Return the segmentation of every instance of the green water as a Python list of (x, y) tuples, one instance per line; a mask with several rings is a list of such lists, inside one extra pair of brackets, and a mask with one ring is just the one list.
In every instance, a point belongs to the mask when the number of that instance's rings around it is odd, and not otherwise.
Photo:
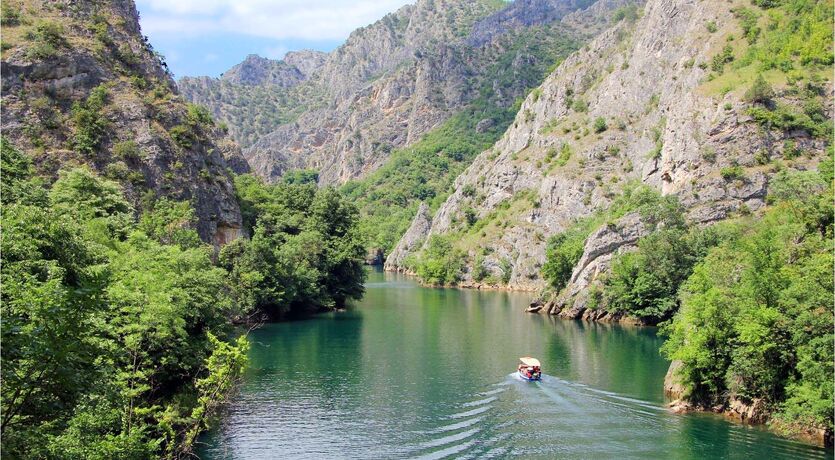
[[(350, 311), (319, 316), (310, 320), (268, 325), (251, 333), (250, 368), (220, 427), (202, 438), (200, 458), (224, 459), (279, 458), (500, 458), (524, 455), (531, 458), (832, 458), (832, 452), (781, 439), (763, 430), (729, 423), (714, 415), (673, 415), (664, 409), (662, 384), (668, 363), (657, 353), (662, 340), (653, 329), (582, 323), (522, 313), (530, 297), (523, 294), (423, 288), (403, 276), (373, 272), (368, 279), (366, 297)], [(518, 356), (531, 355), (542, 360), (543, 382), (523, 382), (513, 375)]]

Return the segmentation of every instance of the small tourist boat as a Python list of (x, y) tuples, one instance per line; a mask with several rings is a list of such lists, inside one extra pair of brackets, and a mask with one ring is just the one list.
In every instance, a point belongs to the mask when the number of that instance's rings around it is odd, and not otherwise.
[(538, 359), (530, 357), (521, 357), (519, 366), (518, 367), (518, 373), (521, 378), (530, 381), (537, 381), (541, 380), (541, 365)]

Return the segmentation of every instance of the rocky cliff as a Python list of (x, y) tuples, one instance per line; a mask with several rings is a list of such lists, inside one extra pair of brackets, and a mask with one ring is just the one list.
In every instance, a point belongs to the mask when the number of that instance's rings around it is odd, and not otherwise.
[(52, 178), (60, 167), (75, 164), (86, 164), (123, 185), (128, 196), (140, 209), (142, 201), (157, 196), (192, 202), (197, 214), (199, 235), (205, 240), (219, 245), (237, 237), (241, 227), (241, 215), (227, 168), (227, 158), (242, 169), (240, 151), (235, 144), (224, 139), (222, 130), (181, 98), (165, 67), (141, 34), (134, 1), (80, 2), (67, 1), (3, 2), (2, 83), (2, 135), (18, 148), (32, 155), (40, 172)]
[[(512, 269), (507, 285), (515, 289), (536, 290), (545, 287), (540, 275), (547, 238), (566, 229), (576, 219), (606, 208), (627, 182), (639, 182), (679, 198), (692, 222), (708, 224), (742, 212), (755, 212), (763, 206), (770, 176), (781, 167), (813, 168), (826, 148), (826, 135), (804, 126), (776, 126), (755, 117), (752, 100), (745, 94), (759, 71), (755, 64), (723, 73), (723, 65), (745, 55), (746, 43), (736, 10), (750, 3), (682, 0), (650, 0), (642, 10), (621, 9), (612, 17), (619, 22), (562, 63), (523, 103), (514, 122), (494, 147), (482, 153), (456, 181), (455, 191), (435, 214), (427, 235), (448, 235), (468, 256), (464, 282), (471, 282), (475, 262), (499, 278), (501, 265)], [(629, 250), (643, 231), (640, 223), (624, 220), (591, 236), (566, 292), (581, 293), (593, 281), (614, 252)], [(766, 77), (773, 82), (777, 95), (771, 104), (801, 113), (796, 84), (782, 72), (765, 70)], [(831, 72), (809, 73), (820, 94), (831, 94)], [(551, 312), (566, 311), (573, 317), (583, 314), (584, 308), (573, 309), (573, 296)], [(811, 104), (823, 104), (817, 111), (832, 115), (832, 101), (813, 96)]]
[(242, 146), (249, 146), (262, 136), (270, 133), (279, 125), (293, 121), (311, 104), (318, 99), (312, 88), (299, 86), (310, 79), (323, 64), (327, 54), (319, 51), (303, 50), (287, 53), (282, 60), (267, 59), (256, 55), (248, 55), (244, 61), (225, 72), (220, 78), (200, 77), (183, 77), (177, 83), (182, 96), (192, 102), (209, 108), (214, 117), (226, 124), (232, 137)]
[[(538, 60), (549, 59), (553, 54), (542, 49), (555, 47), (554, 42), (565, 43), (567, 35), (577, 38), (590, 36), (601, 29), (589, 24), (574, 28), (567, 26), (551, 29), (561, 17), (586, 6), (588, 2), (541, 2), (535, 13), (517, 5), (493, 1), (419, 0), (352, 34), (341, 47), (330, 53), (308, 80), (291, 88), (278, 89), (268, 96), (276, 102), (257, 106), (240, 102), (253, 100), (256, 89), (239, 89), (235, 95), (219, 96), (225, 108), (213, 109), (219, 118), (225, 120), (245, 148), (244, 153), (256, 172), (267, 179), (274, 179), (288, 170), (312, 168), (319, 171), (321, 183), (334, 184), (365, 176), (386, 162), (392, 150), (411, 144), (483, 95), (485, 86), (490, 88), (490, 97), (508, 108), (530, 88), (539, 84), (541, 77), (502, 80), (496, 77), (496, 66), (539, 67)], [(180, 85), (185, 95), (194, 101), (218, 108), (211, 80), (202, 79), (181, 79)], [(264, 123), (252, 128), (253, 120), (269, 120)], [(270, 134), (260, 137), (270, 127)]]

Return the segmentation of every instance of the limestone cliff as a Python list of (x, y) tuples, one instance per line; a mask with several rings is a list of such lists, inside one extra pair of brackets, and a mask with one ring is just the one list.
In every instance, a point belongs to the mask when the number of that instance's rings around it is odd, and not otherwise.
[(151, 195), (192, 201), (198, 218), (198, 232), (205, 241), (222, 244), (238, 236), (241, 226), (241, 215), (227, 168), (227, 157), (242, 169), (240, 151), (235, 144), (223, 139), (223, 132), (209, 120), (199, 120), (199, 113), (187, 107), (165, 67), (141, 34), (134, 1), (78, 2), (64, 1), (7, 2), (3, 3), (2, 86), (2, 135), (18, 148), (32, 155), (40, 172), (52, 178), (60, 167), (75, 164), (86, 164), (122, 184), (128, 197), (138, 206)]
[[(244, 152), (255, 172), (271, 181), (288, 170), (310, 168), (319, 170), (321, 183), (332, 184), (363, 177), (384, 164), (393, 149), (409, 145), (484, 94), (483, 88), (490, 88), (489, 97), (504, 107), (509, 107), (531, 87), (538, 85), (542, 78), (496, 79), (496, 66), (520, 68), (516, 75), (523, 76), (525, 67), (547, 67), (554, 62), (539, 62), (552, 56), (541, 49), (566, 42), (566, 37), (587, 37), (599, 31), (601, 27), (587, 23), (575, 28), (563, 25), (553, 28), (564, 15), (586, 6), (588, 2), (544, 2), (534, 11), (517, 5), (485, 0), (419, 0), (350, 35), (344, 45), (331, 52), (308, 80), (289, 88), (277, 88), (262, 96), (259, 87), (240, 88), (234, 95), (220, 95), (223, 104), (214, 112), (226, 122), (244, 147)], [(210, 78), (180, 80), (185, 95), (192, 100), (216, 107), (212, 101), (217, 95)], [(226, 103), (237, 99), (254, 103)]]
[(192, 102), (209, 108), (213, 115), (228, 126), (231, 136), (243, 147), (249, 146), (259, 138), (271, 132), (278, 125), (294, 120), (314, 97), (307, 87), (297, 88), (301, 84), (309, 80), (322, 65), (327, 55), (320, 51), (303, 50), (287, 53), (282, 60), (267, 59), (256, 55), (248, 55), (244, 61), (225, 72), (220, 78), (200, 77), (183, 77), (177, 83), (183, 97)]
[[(545, 286), (540, 276), (548, 237), (565, 229), (575, 219), (606, 208), (626, 182), (640, 182), (667, 194), (675, 194), (686, 209), (690, 221), (709, 224), (741, 212), (755, 212), (763, 206), (770, 176), (780, 167), (813, 168), (825, 149), (825, 140), (804, 129), (770, 129), (752, 119), (744, 94), (757, 72), (745, 78), (713, 70), (732, 57), (733, 47), (742, 48), (739, 21), (731, 10), (742, 5), (733, 2), (678, 0), (650, 0), (642, 10), (622, 10), (615, 25), (563, 62), (523, 103), (513, 124), (491, 150), (484, 151), (456, 181), (455, 191), (434, 215), (428, 235), (453, 235), (454, 242), (469, 254), (464, 282), (471, 282), (472, 265), (477, 259), (489, 272), (502, 265), (512, 267), (508, 287), (535, 291)], [(628, 250), (642, 233), (640, 222), (623, 222), (588, 239), (583, 258), (566, 290), (577, 294), (593, 281), (613, 252)], [(799, 103), (785, 79), (774, 76), (778, 102), (791, 106)], [(826, 116), (833, 114), (830, 98), (823, 102)], [(831, 82), (823, 81), (824, 94), (831, 94)], [(556, 310), (572, 307), (573, 298)], [(786, 161), (775, 166), (773, 159)]]

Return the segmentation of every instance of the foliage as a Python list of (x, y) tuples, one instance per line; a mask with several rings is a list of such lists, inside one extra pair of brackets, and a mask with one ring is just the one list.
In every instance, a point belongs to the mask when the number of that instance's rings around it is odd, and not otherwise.
[(737, 165), (732, 166), (724, 167), (720, 169), (720, 174), (725, 181), (738, 180), (744, 178), (744, 171), (741, 167)]
[(675, 227), (665, 227), (639, 240), (638, 249), (616, 257), (609, 274), (603, 281), (603, 299), (608, 310), (624, 312), (640, 319), (645, 323), (654, 324), (670, 319), (678, 307), (678, 288), (690, 275), (694, 265), (706, 255), (707, 251), (721, 240), (720, 232), (715, 226), (707, 229)]
[(634, 22), (636, 20), (640, 17), (640, 12), (637, 5), (629, 5), (627, 6), (623, 6), (617, 9), (613, 14), (612, 18), (613, 22), (617, 22), (621, 21), (625, 19), (630, 22)]
[(597, 117), (594, 121), (593, 127), (593, 131), (596, 133), (600, 133), (606, 131), (608, 128), (606, 121), (603, 117)]
[(362, 266), (365, 251), (358, 233), (356, 208), (332, 188), (317, 189), (315, 183), (267, 185), (250, 174), (236, 177), (236, 186), (246, 229), (253, 235), (250, 241), (238, 241), (223, 248), (220, 255), (221, 264), (229, 271), (232, 278), (232, 296), (240, 306), (242, 314), (264, 315), (275, 320), (287, 315), (297, 315), (323, 308), (342, 307), (348, 300), (362, 297), (365, 272)]
[[(201, 244), (188, 248), (162, 244), (147, 236), (140, 228), (156, 231), (163, 214), (189, 215), (184, 206), (159, 201), (154, 212), (161, 214), (136, 226), (131, 209), (117, 184), (101, 178), (84, 167), (63, 171), (50, 190), (32, 191), (43, 184), (32, 177), (27, 159), (3, 142), (4, 199), (2, 214), (2, 327), (2, 434), (4, 454), (14, 458), (130, 458), (175, 457), (189, 450), (195, 432), (205, 427), (204, 414), (208, 416), (223, 396), (207, 390), (213, 387), (227, 392), (239, 374), (245, 361), (245, 342), (227, 343), (230, 332), (227, 319), (231, 311), (227, 273), (212, 264), (212, 249)], [(230, 354), (236, 357), (228, 366), (217, 361)]]
[(761, 74), (759, 74), (753, 84), (746, 92), (744, 97), (747, 102), (754, 103), (765, 104), (770, 103), (775, 94), (773, 89), (765, 80)]
[(46, 191), (41, 180), (33, 176), (33, 168), (31, 159), (16, 149), (5, 139), (0, 136), (0, 171), (2, 171), (2, 180), (0, 180), (0, 199), (3, 205), (17, 203), (40, 206), (45, 206), (48, 200)]
[(151, 207), (144, 212), (140, 218), (138, 228), (150, 237), (166, 245), (176, 245), (183, 249), (200, 247), (202, 243), (197, 233), (194, 229), (197, 219), (192, 205), (187, 201), (178, 202), (162, 198), (153, 203)]
[(664, 330), (670, 336), (663, 349), (668, 358), (683, 361), (682, 377), (688, 389), (690, 401), (706, 405), (721, 404), (734, 397), (747, 402), (760, 398), (776, 417), (787, 425), (820, 427), (831, 431), (833, 426), (832, 390), (833, 334), (832, 294), (833, 290), (831, 244), (833, 234), (831, 196), (831, 183), (811, 179), (807, 173), (787, 173), (780, 180), (779, 194), (761, 220), (741, 219), (737, 234), (711, 249), (703, 261), (697, 264), (680, 291), (681, 311)]
[(305, 170), (296, 170), (290, 171), (283, 175), (282, 179), (284, 183), (292, 185), (295, 184), (299, 185), (312, 183), (313, 184), (317, 184), (319, 177), (318, 171), (309, 169)]
[(426, 248), (413, 259), (409, 264), (415, 271), (422, 282), (431, 285), (455, 285), (459, 280), (464, 267), (465, 255), (461, 250), (454, 247), (451, 241), (448, 237), (437, 235), (431, 235)]
[(764, 12), (768, 19), (768, 25), (761, 31), (756, 22), (757, 11), (747, 8), (736, 10), (743, 31), (751, 44), (747, 49), (737, 65), (741, 67), (756, 63), (759, 70), (777, 69), (786, 72), (799, 67), (814, 68), (820, 66), (827, 66), (833, 64), (832, 37), (832, 2), (827, 0), (762, 0), (753, 3), (768, 10)]
[(586, 239), (593, 230), (596, 222), (592, 219), (584, 219), (574, 224), (565, 231), (555, 235), (548, 240), (546, 251), (546, 261), (542, 269), (543, 277), (555, 291), (559, 291), (567, 285), (573, 270), (582, 255)]
[(607, 222), (611, 222), (631, 212), (638, 212), (644, 222), (652, 228), (662, 226), (675, 228), (683, 225), (683, 216), (680, 205), (674, 197), (662, 196), (656, 191), (646, 186), (632, 183), (625, 185), (623, 194), (617, 197), (606, 210), (600, 211), (591, 216), (577, 220), (563, 231), (554, 235), (549, 239), (546, 249), (546, 261), (542, 269), (543, 277), (556, 293), (564, 288), (570, 279), (573, 270), (583, 253), (586, 240), (591, 233)]
[(75, 133), (73, 139), (73, 145), (76, 150), (87, 155), (93, 155), (97, 150), (105, 133), (108, 126), (108, 121), (104, 116), (102, 112), (107, 102), (107, 88), (103, 85), (99, 85), (91, 90), (90, 94), (84, 102), (77, 102), (72, 105), (72, 119), (75, 129)]
[[(27, 52), (29, 58), (34, 59), (44, 60), (58, 55), (59, 51), (67, 45), (64, 29), (62, 25), (53, 21), (42, 20), (35, 25), (34, 29), (27, 34), (27, 38), (33, 42)], [(19, 17), (14, 22), (19, 22)]]

